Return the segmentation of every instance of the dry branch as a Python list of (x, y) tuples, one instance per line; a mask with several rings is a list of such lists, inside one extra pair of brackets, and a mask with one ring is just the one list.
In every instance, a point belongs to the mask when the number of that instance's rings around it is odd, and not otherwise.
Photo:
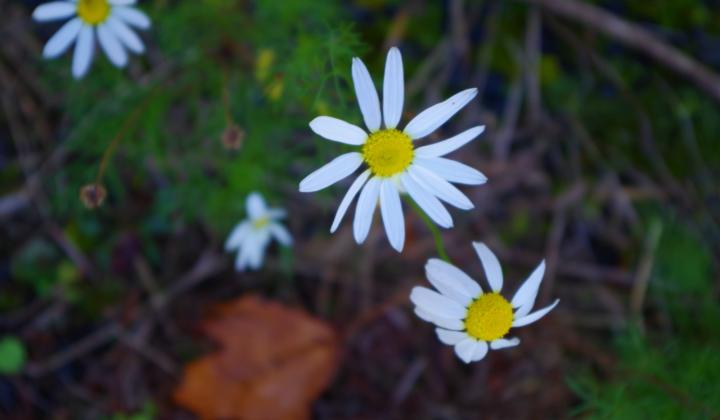
[(627, 46), (638, 50), (658, 62), (688, 79), (715, 99), (720, 101), (720, 76), (704, 65), (687, 55), (683, 52), (659, 39), (649, 31), (636, 24), (624, 20), (619, 17), (593, 5), (573, 0), (523, 0), (529, 3), (538, 5), (549, 11), (580, 22), (622, 43)]

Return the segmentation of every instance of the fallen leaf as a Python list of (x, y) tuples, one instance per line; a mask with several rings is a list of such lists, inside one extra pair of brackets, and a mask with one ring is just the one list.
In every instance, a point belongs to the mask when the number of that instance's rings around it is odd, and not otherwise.
[(280, 304), (266, 301), (250, 295), (217, 307), (214, 315), (202, 325), (203, 331), (220, 344), (219, 350), (186, 365), (182, 381), (174, 395), (176, 402), (202, 418), (209, 419), (306, 419), (310, 417), (311, 404), (329, 384), (337, 367), (339, 348), (337, 336), (328, 324), (299, 310), (288, 308)]

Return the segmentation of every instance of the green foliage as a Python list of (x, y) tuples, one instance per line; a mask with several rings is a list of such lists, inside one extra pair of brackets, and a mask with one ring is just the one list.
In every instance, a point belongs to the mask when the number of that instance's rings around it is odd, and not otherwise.
[(709, 5), (704, 3), (693, 0), (672, 0), (674, 1), (664, 3), (662, 7), (656, 7), (649, 2), (628, 2), (628, 8), (630, 12), (639, 16), (640, 19), (656, 22), (664, 27), (672, 29), (681, 29), (690, 26), (698, 28), (702, 28), (707, 26), (707, 29), (712, 29), (712, 20), (718, 17), (717, 12), (711, 12)]
[(663, 340), (662, 344), (655, 344), (635, 331), (630, 331), (618, 340), (616, 345), (621, 361), (613, 378), (606, 382), (600, 381), (586, 373), (570, 383), (586, 403), (580, 411), (590, 418), (604, 419), (617, 418), (658, 418), (663, 419), (712, 418), (720, 415), (720, 395), (717, 391), (717, 379), (720, 374), (720, 345), (719, 341), (699, 343), (689, 337), (674, 337)]
[(677, 224), (671, 224), (659, 245), (652, 287), (653, 295), (669, 315), (673, 323), (673, 327), (690, 338), (698, 336), (715, 336), (720, 323), (720, 308), (717, 304), (712, 273), (712, 257), (710, 251), (700, 240), (697, 234)]
[[(222, 236), (244, 215), (244, 197), (252, 190), (260, 190), (274, 206), (284, 204), (278, 199), (296, 186), (299, 176), (329, 157), (324, 142), (316, 142), (306, 124), (320, 112), (359, 121), (350, 89), (350, 58), (364, 51), (353, 28), (345, 23), (341, 2), (259, 1), (252, 9), (238, 2), (214, 1), (152, 4), (147, 11), (156, 23), (148, 37), (149, 51), (147, 57), (135, 57), (129, 70), (120, 72), (99, 58), (83, 82), (70, 82), (66, 62), (52, 62), (47, 86), (66, 86), (64, 107), (71, 130), (67, 133), (65, 145), (75, 157), (48, 188), (58, 193), (52, 196), (54, 215), (71, 223), (71, 233), (85, 251), (108, 256), (120, 227), (154, 239), (190, 222), (203, 221)], [(109, 161), (103, 181), (109, 193), (107, 205), (95, 212), (88, 212), (77, 199), (79, 188), (95, 179), (102, 156), (112, 139), (122, 134), (117, 152)], [(219, 138), (227, 124), (222, 97), (228, 92), (229, 115), (247, 134), (239, 152), (224, 150)], [(143, 64), (143, 60), (153, 61), (152, 70)], [(152, 239), (142, 244), (152, 249)], [(133, 214), (128, 213), (129, 203), (133, 203)]]
[(11, 336), (0, 338), (0, 374), (15, 374), (21, 371), (24, 366), (26, 358), (25, 348), (22, 342), (18, 338)]
[(635, 328), (620, 335), (615, 344), (619, 361), (612, 378), (604, 381), (586, 372), (573, 378), (570, 384), (585, 401), (580, 411), (592, 418), (660, 418), (664, 419), (711, 418), (720, 415), (720, 395), (717, 391), (717, 379), (720, 375), (720, 337), (716, 334), (720, 321), (720, 309), (714, 296), (710, 252), (696, 235), (678, 223), (669, 221), (657, 250), (655, 267), (650, 288), (651, 296), (659, 309), (665, 312), (672, 324), (671, 331), (642, 334)]

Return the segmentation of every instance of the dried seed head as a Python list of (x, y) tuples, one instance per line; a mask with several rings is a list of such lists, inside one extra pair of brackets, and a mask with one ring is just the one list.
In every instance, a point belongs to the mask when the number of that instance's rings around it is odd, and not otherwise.
[(80, 190), (80, 199), (85, 206), (89, 209), (96, 209), (102, 205), (107, 195), (107, 191), (102, 185), (93, 183), (85, 186)]
[(242, 145), (244, 139), (246, 135), (245, 131), (235, 124), (231, 124), (223, 131), (222, 136), (222, 144), (225, 149), (234, 151), (239, 150)]

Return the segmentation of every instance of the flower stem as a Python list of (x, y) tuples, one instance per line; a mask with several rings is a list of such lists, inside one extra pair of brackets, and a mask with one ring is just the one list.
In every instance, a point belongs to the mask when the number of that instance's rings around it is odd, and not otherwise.
[(126, 133), (134, 127), (135, 123), (157, 92), (157, 89), (153, 89), (144, 99), (123, 122), (121, 127), (114, 137), (109, 145), (105, 150), (97, 173), (94, 185), (97, 186), (102, 186), (101, 182), (107, 166), (117, 147)]
[(436, 249), (440, 258), (446, 262), (451, 263), (451, 261), (446, 251), (444, 243), (441, 232), (438, 228), (430, 219), (420, 207), (413, 200), (408, 198), (406, 200), (414, 210), (420, 218), (426, 225), (430, 231), (433, 237), (435, 244)]
[(230, 126), (234, 124), (234, 121), (232, 117), (230, 101), (229, 82), (229, 75), (227, 69), (223, 69), (222, 100), (223, 109), (226, 123), (227, 126)]

